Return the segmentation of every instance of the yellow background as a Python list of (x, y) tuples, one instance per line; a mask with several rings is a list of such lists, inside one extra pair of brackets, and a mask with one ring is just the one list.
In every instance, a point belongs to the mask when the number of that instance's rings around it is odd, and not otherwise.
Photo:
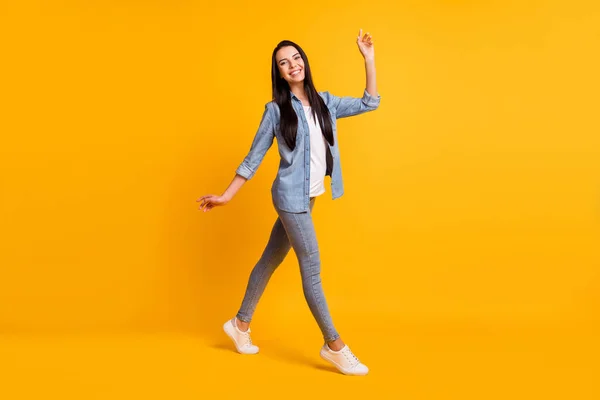
[[(1, 398), (60, 398), (209, 398), (234, 394), (326, 398), (351, 394), (381, 398), (597, 398), (600, 289), (600, 125), (598, 121), (600, 6), (594, 1), (304, 1), (300, 2), (84, 1), (3, 1), (0, 5), (0, 135), (0, 359), (4, 368)], [(308, 55), (317, 90), (360, 97), (365, 86), (364, 66), (355, 41), (359, 28), (374, 35), (380, 109), (338, 122), (346, 194), (333, 202), (327, 177), (326, 194), (318, 198), (313, 212), (321, 251), (324, 289), (338, 330), (372, 372), (367, 378), (347, 378), (335, 373), (317, 357), (322, 338), (303, 298), (296, 258), (292, 252), (272, 279), (254, 317), (253, 336), (262, 354), (251, 359), (235, 355), (219, 327), (237, 311), (251, 269), (263, 250), (275, 217), (269, 190), (279, 162), (275, 143), (256, 174), (227, 206), (205, 213), (197, 211), (196, 197), (224, 191), (249, 148), (270, 93), (270, 52), (281, 39), (298, 42)]]

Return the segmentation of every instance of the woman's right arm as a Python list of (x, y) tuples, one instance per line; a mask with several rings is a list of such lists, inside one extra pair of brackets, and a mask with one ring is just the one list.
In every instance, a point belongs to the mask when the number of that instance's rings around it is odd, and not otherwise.
[(244, 184), (248, 180), (237, 173), (228, 187), (223, 194), (219, 196), (211, 194), (202, 196), (196, 200), (200, 203), (199, 209), (205, 212), (210, 210), (216, 206), (221, 206), (227, 204), (235, 195)]
[(229, 186), (222, 195), (222, 196), (227, 202), (231, 200), (248, 179), (247, 179), (242, 176), (238, 174), (236, 174)]
[(236, 174), (229, 186), (221, 196), (213, 195), (212, 194), (203, 196), (197, 199), (200, 204), (199, 210), (208, 211), (216, 206), (225, 205), (232, 199), (245, 182), (254, 176), (266, 153), (273, 143), (274, 137), (274, 126), (270, 108), (267, 103), (257, 131), (255, 135), (249, 152), (242, 162), (236, 170)]

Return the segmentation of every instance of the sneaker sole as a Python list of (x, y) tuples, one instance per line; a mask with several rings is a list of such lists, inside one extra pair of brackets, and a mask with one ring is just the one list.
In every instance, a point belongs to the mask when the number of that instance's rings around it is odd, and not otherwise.
[(233, 328), (231, 325), (231, 321), (230, 320), (226, 322), (225, 322), (223, 326), (223, 329), (226, 334), (232, 341), (238, 353), (246, 355), (258, 354), (258, 350), (257, 353), (250, 353), (242, 352), (238, 346), (236, 341), (235, 340), (232, 332)]
[(327, 361), (333, 365), (341, 372), (346, 375), (359, 376), (363, 376), (368, 374), (368, 371), (364, 373), (358, 373), (350, 371), (347, 370), (333, 360), (328, 357), (325, 351), (321, 350), (320, 353), (321, 358), (322, 358)]

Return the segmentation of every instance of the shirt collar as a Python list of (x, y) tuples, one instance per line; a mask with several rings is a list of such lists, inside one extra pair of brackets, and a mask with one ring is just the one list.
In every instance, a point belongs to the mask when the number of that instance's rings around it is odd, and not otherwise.
[(290, 90), (289, 91), (289, 92), (291, 96), (292, 100), (294, 98), (299, 101), (301, 100)]

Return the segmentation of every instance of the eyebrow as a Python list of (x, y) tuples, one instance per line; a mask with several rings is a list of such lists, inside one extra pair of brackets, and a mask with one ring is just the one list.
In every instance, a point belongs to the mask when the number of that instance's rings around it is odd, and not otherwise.
[[(287, 58), (283, 58), (279, 60), (278, 63), (279, 63), (284, 60), (287, 60)], [(299, 54), (298, 52), (296, 53), (292, 56), (293, 57)]]

